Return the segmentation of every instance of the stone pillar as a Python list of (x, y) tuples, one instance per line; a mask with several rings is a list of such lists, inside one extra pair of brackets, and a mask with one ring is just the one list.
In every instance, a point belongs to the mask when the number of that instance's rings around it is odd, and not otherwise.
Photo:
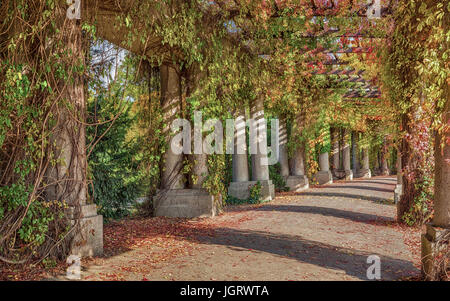
[(315, 176), (317, 181), (319, 185), (329, 184), (333, 183), (333, 180), (331, 172), (329, 169), (329, 156), (328, 152), (324, 152), (326, 153), (321, 153), (319, 156), (319, 164), (320, 170)]
[[(268, 166), (261, 166), (260, 161), (255, 162), (255, 155), (252, 155), (252, 182), (249, 178), (248, 163), (248, 150), (246, 142), (246, 126), (245, 117), (243, 111), (245, 110), (240, 110), (237, 115), (235, 126), (235, 132), (233, 162), (233, 179), (228, 189), (228, 195), (243, 200), (250, 198), (250, 188), (255, 185), (259, 181), (262, 187), (261, 192), (262, 201), (268, 201), (274, 199), (274, 187), (269, 179), (268, 171)], [(259, 160), (264, 157), (258, 156)], [(264, 112), (262, 109), (262, 119)], [(255, 143), (252, 147), (257, 147)], [(252, 109), (252, 117), (254, 113)], [(267, 143), (267, 139), (265, 139), (265, 143)], [(266, 172), (264, 167), (266, 167), (267, 171)], [(264, 125), (264, 131), (265, 129), (265, 123)]]
[(289, 168), (289, 162), (287, 146), (288, 139), (287, 134), (286, 124), (286, 120), (284, 118), (280, 120), (279, 127), (279, 154), (280, 172), (282, 177), (286, 180), (289, 176), (290, 173)]
[(403, 184), (402, 169), (401, 152), (402, 151), (398, 150), (397, 161), (397, 183), (396, 187), (394, 191), (394, 200), (396, 204), (400, 201), (400, 198), (403, 193), (403, 187), (402, 182)]
[(233, 182), (245, 182), (249, 181), (248, 161), (248, 157), (246, 137), (246, 126), (245, 117), (242, 111), (242, 113), (236, 117), (235, 130), (235, 138), (233, 159), (232, 170), (232, 174)]
[[(434, 215), (431, 224), (427, 224), (425, 233), (422, 234), (422, 272), (427, 280), (432, 279), (432, 274), (435, 273), (433, 262), (436, 256), (443, 252), (447, 251), (448, 246), (437, 244), (437, 239), (449, 231), (450, 227), (450, 138), (450, 129), (447, 128), (443, 133), (436, 133), (435, 140), (435, 186), (434, 209)], [(447, 100), (443, 113), (443, 125), (450, 125), (450, 91), (447, 84), (444, 95)]]
[(355, 131), (353, 131), (352, 134), (352, 163), (353, 167), (352, 171), (354, 175), (358, 175), (360, 168), (360, 159), (359, 161), (360, 153), (358, 144), (359, 142), (359, 133)]
[(266, 123), (264, 117), (264, 103), (262, 98), (258, 97), (253, 103), (251, 110), (251, 117), (252, 127), (251, 131), (254, 130), (254, 133), (250, 133), (250, 142), (252, 154), (251, 153), (252, 163), (252, 181), (265, 181), (269, 180), (269, 168), (267, 164), (267, 134)]
[(161, 66), (160, 70), (161, 82), (161, 103), (164, 116), (165, 128), (164, 126), (163, 134), (166, 138), (167, 148), (163, 156), (163, 166), (161, 176), (161, 184), (160, 188), (163, 190), (172, 189), (183, 189), (185, 186), (185, 180), (182, 173), (184, 156), (181, 154), (176, 154), (172, 151), (171, 144), (171, 138), (173, 137), (173, 133), (171, 133), (171, 122), (181, 114), (181, 78), (178, 71), (174, 66), (165, 64)]
[(362, 168), (359, 170), (358, 177), (363, 178), (371, 178), (371, 173), (369, 159), (369, 147), (368, 149), (367, 147), (362, 149)]
[(336, 128), (331, 128), (331, 143), (332, 149), (331, 153), (332, 159), (332, 172), (335, 177), (337, 177), (337, 174), (340, 167), (340, 158), (339, 137), (339, 130)]
[(351, 169), (351, 161), (350, 163), (351, 158), (351, 154), (349, 142), (349, 131), (345, 129), (344, 133), (344, 137), (343, 154), (343, 159), (345, 174), (345, 179), (348, 180), (353, 180), (353, 173)]
[(252, 181), (259, 182), (262, 186), (261, 193), (262, 201), (269, 201), (275, 198), (275, 193), (274, 186), (269, 177), (269, 170), (267, 154), (267, 134), (266, 123), (264, 117), (264, 99), (260, 96), (253, 101), (251, 108), (251, 123), (250, 142), (252, 154), (251, 156), (252, 160)]
[(295, 151), (292, 159), (291, 160), (291, 175), (296, 176), (304, 176), (305, 174), (305, 162), (304, 164), (305, 156), (305, 149), (303, 144), (300, 144), (296, 150)]
[(387, 144), (386, 137), (384, 139), (382, 148), (381, 153), (381, 162), (380, 167), (381, 171), (381, 175), (387, 176), (390, 175), (390, 171), (388, 165), (387, 157), (389, 152), (388, 153), (388, 148)]
[(305, 174), (305, 147), (301, 143), (295, 151), (293, 156), (290, 161), (291, 165), (290, 172), (291, 175), (287, 178), (286, 182), (286, 186), (292, 191), (298, 192), (303, 190), (309, 188), (309, 182), (307, 177)]
[(377, 150), (376, 155), (375, 165), (373, 169), (374, 170), (374, 174), (378, 176), (379, 175), (381, 175), (381, 156), (379, 150), (378, 152)]
[[(193, 175), (196, 180), (190, 182), (191, 190), (186, 187), (186, 180), (182, 172), (185, 156), (182, 154), (177, 154), (172, 151), (171, 143), (174, 133), (171, 132), (171, 127), (172, 121), (180, 116), (181, 112), (181, 77), (177, 66), (165, 64), (160, 67), (161, 79), (161, 103), (164, 116), (165, 126), (163, 133), (167, 140), (167, 149), (163, 156), (163, 168), (161, 174), (161, 182), (160, 189), (154, 199), (154, 206), (155, 216), (179, 217), (183, 218), (210, 217), (216, 215), (215, 199), (202, 186), (208, 174), (207, 163), (207, 155), (202, 153), (189, 156), (193, 164), (191, 177)], [(182, 141), (180, 139), (180, 150)]]
[(246, 125), (244, 113), (244, 110), (240, 110), (235, 118), (236, 122), (235, 123), (234, 149), (234, 153), (232, 156), (232, 181), (228, 189), (228, 195), (229, 195), (238, 199), (248, 199), (249, 195), (249, 187), (252, 184), (249, 182), (248, 157), (246, 137)]
[[(56, 164), (50, 164), (45, 174), (45, 182), (50, 184), (46, 190), (46, 198), (51, 201), (65, 202), (68, 206), (66, 213), (74, 229), (71, 235), (71, 254), (82, 257), (102, 255), (103, 251), (103, 217), (97, 214), (96, 205), (87, 202), (87, 183), (86, 179), (87, 169), (86, 140), (86, 129), (85, 125), (86, 113), (86, 105), (84, 81), (83, 76), (73, 70), (67, 70), (68, 78), (65, 82), (60, 81), (61, 100), (54, 105), (55, 110), (54, 114), (57, 119), (50, 138), (56, 160)], [(72, 60), (77, 64), (85, 60), (84, 56), (81, 25), (74, 21), (65, 20), (65, 13), (61, 20), (61, 42), (72, 52)]]
[[(442, 135), (436, 135), (435, 150), (435, 192), (434, 209), (435, 213), (433, 219), (433, 225), (449, 228), (450, 224), (450, 144), (450, 131), (448, 128), (447, 131), (444, 135), (444, 145), (442, 148)], [(447, 104), (445, 114), (444, 124), (450, 125), (450, 102), (447, 96)]]
[[(431, 223), (426, 225), (425, 231), (422, 235), (422, 272), (427, 280), (432, 280), (433, 274), (436, 273), (433, 262), (436, 257), (443, 252), (447, 252), (449, 246), (437, 244), (438, 239), (450, 230), (450, 145), (448, 144), (450, 140), (450, 129), (445, 134), (445, 144), (442, 148), (441, 142), (442, 136), (438, 133), (435, 139), (435, 187), (434, 210), (434, 215)], [(445, 118), (446, 124), (450, 124), (450, 101), (447, 101), (447, 109)]]

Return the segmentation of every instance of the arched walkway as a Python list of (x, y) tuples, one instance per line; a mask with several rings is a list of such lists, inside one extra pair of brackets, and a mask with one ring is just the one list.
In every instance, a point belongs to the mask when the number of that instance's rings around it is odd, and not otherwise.
[[(334, 136), (315, 144), (319, 170), (311, 180), (328, 186), (309, 188), (305, 140), (297, 144), (292, 156), (288, 156), (286, 140), (279, 143), (281, 175), (293, 193), (280, 195), (273, 202), (253, 207), (227, 208), (225, 213), (215, 219), (194, 219), (199, 216), (215, 216), (220, 196), (204, 189), (204, 182), (209, 172), (206, 154), (189, 157), (196, 165), (190, 172), (191, 181), (184, 179), (183, 171), (188, 164), (185, 156), (191, 153), (175, 154), (173, 149), (162, 152), (160, 186), (153, 200), (155, 219), (121, 221), (105, 227), (105, 255), (92, 261), (86, 268), (84, 279), (111, 277), (123, 279), (232, 279), (273, 280), (326, 279), (365, 279), (366, 261), (369, 254), (381, 257), (383, 279), (395, 279), (414, 274), (419, 270), (412, 264), (417, 262), (405, 244), (402, 231), (396, 225), (396, 207), (393, 203), (394, 187), (398, 196), (416, 184), (408, 179), (408, 172), (398, 168), (398, 180), (386, 177), (370, 179), (370, 147), (358, 144), (365, 134), (347, 124), (323, 119), (316, 133), (318, 137)], [(44, 200), (66, 201), (70, 206), (68, 217), (80, 226), (72, 243), (72, 252), (81, 256), (100, 255), (103, 251), (103, 220), (94, 204), (89, 202), (87, 184), (87, 161), (85, 139), (85, 84), (81, 74), (73, 74), (74, 80), (64, 90), (62, 98), (70, 99), (69, 105), (61, 105), (56, 131), (50, 136), (59, 160), (47, 171), (37, 172), (35, 187), (23, 214), (7, 231), (10, 238), (17, 231), (30, 206), (37, 190), (41, 190)], [(158, 54), (162, 116), (167, 125), (163, 132), (168, 146), (172, 138), (167, 133), (169, 121), (184, 112), (183, 99), (193, 95), (196, 84), (186, 85), (187, 79), (201, 78), (210, 74), (196, 69), (182, 70), (185, 63), (179, 49), (173, 47), (159, 35), (150, 33), (140, 39), (124, 41), (143, 22), (142, 17), (128, 15), (130, 8), (143, 8), (134, 1), (121, 0), (90, 4), (82, 8), (82, 20), (96, 27), (98, 36), (140, 55)], [(275, 113), (287, 126), (285, 110), (270, 112), (265, 103), (270, 86), (254, 84), (251, 101), (234, 112), (221, 111), (239, 118), (248, 114), (257, 126), (252, 130), (262, 137), (258, 144), (233, 157), (232, 182), (228, 188), (228, 195), (237, 199), (249, 199), (251, 185), (261, 183), (261, 199), (273, 201), (274, 187), (267, 164), (267, 129), (263, 118)], [(435, 202), (433, 223), (423, 241), (427, 247), (434, 244), (432, 226), (448, 227), (448, 184), (450, 172), (447, 165), (449, 148), (436, 143)], [(381, 93), (361, 77), (363, 70), (328, 68), (327, 75), (344, 75), (348, 81), (367, 84), (364, 95), (352, 90), (340, 96), (343, 101), (362, 98), (379, 99)], [(81, 23), (67, 23), (60, 7), (57, 20), (62, 23), (70, 48), (80, 62), (84, 60)], [(346, 64), (337, 54), (373, 53), (367, 49), (342, 42), (343, 48), (335, 49), (319, 47), (315, 50), (323, 54), (334, 54), (319, 65), (342, 66)], [(297, 135), (306, 132), (308, 107), (322, 101), (311, 88), (311, 102), (302, 103), (288, 120), (297, 124)], [(374, 174), (388, 175), (389, 136), (384, 133), (376, 154)], [(175, 10), (173, 6), (147, 7), (149, 19), (167, 18), (166, 11)], [(397, 167), (412, 165), (405, 139), (398, 157)], [(273, 55), (273, 50), (258, 49), (252, 56), (264, 60)], [(442, 108), (442, 123), (447, 123), (449, 105), (446, 101)], [(82, 118), (72, 118), (68, 108), (73, 105)], [(245, 142), (246, 132), (236, 130), (235, 150), (239, 136)], [(126, 26), (118, 26), (116, 15), (124, 16)], [(403, 111), (402, 128), (412, 122)], [(14, 37), (16, 25), (11, 32), (6, 31), (6, 41)], [(322, 32), (307, 33), (306, 38), (320, 37)], [(362, 177), (367, 179), (333, 183), (334, 179), (352, 180)], [(4, 159), (7, 169), (13, 170), (10, 159)], [(379, 115), (368, 117), (367, 123), (378, 120)], [(226, 36), (222, 45), (229, 47), (230, 37)], [(145, 24), (144, 29), (151, 29), (157, 24)], [(405, 192), (399, 202), (406, 204)], [(195, 217), (190, 220), (168, 217)], [(326, 75), (312, 70), (311, 75)], [(57, 36), (50, 35), (49, 41), (55, 41)], [(307, 67), (314, 62), (302, 61)], [(273, 18), (280, 18), (279, 12), (274, 13)], [(240, 30), (247, 31), (245, 23)], [(357, 77), (347, 77), (355, 72)]]

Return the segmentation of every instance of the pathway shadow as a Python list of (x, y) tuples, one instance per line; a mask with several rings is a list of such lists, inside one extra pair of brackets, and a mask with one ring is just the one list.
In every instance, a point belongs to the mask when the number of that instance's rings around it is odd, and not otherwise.
[(259, 231), (251, 231), (228, 228), (218, 228), (216, 236), (206, 236), (199, 238), (200, 242), (207, 244), (222, 245), (227, 247), (235, 251), (240, 250), (244, 251), (263, 252), (283, 257), (294, 259), (298, 261), (318, 266), (329, 269), (345, 271), (346, 274), (356, 277), (362, 280), (368, 280), (366, 275), (367, 268), (371, 265), (367, 263), (368, 256), (373, 255), (379, 256), (381, 260), (381, 276), (382, 280), (393, 280), (410, 275), (410, 274), (418, 271), (411, 262), (378, 254), (376, 250), (370, 251), (363, 251), (351, 249), (314, 241), (308, 240), (296, 235), (278, 234)]
[(341, 185), (329, 185), (322, 187), (325, 188), (331, 188), (350, 189), (371, 190), (375, 191), (392, 193), (394, 192), (394, 188), (391, 189), (387, 188), (382, 188), (370, 186), (365, 186), (349, 185), (343, 184)]
[(374, 224), (372, 223), (376, 222), (384, 221), (387, 222), (395, 222), (395, 219), (389, 217), (370, 214), (357, 212), (349, 211), (333, 208), (313, 206), (295, 205), (271, 205), (269, 204), (255, 210), (262, 211), (272, 211), (289, 212), (304, 213), (315, 214), (340, 218), (346, 219), (357, 222)]
[(388, 204), (394, 204), (394, 202), (392, 199), (388, 198), (379, 197), (362, 195), (356, 194), (341, 193), (335, 192), (323, 192), (307, 191), (303, 191), (305, 192), (300, 192), (293, 195), (315, 196), (332, 197), (352, 198), (355, 199), (360, 199), (369, 201), (377, 203)]
[(374, 184), (378, 184), (394, 186), (397, 184), (397, 180), (392, 181), (389, 179), (383, 180), (361, 180), (355, 179), (352, 181), (348, 181), (342, 182), (343, 184), (348, 183), (357, 183)]
[[(104, 258), (113, 257), (134, 249), (135, 242), (167, 237), (168, 235), (176, 240), (193, 242), (198, 244), (213, 245), (222, 245), (234, 251), (247, 251), (268, 253), (277, 256), (294, 259), (298, 261), (319, 266), (324, 268), (343, 271), (347, 274), (362, 280), (367, 280), (366, 273), (368, 267), (367, 258), (371, 255), (379, 255), (381, 262), (382, 280), (393, 280), (407, 276), (418, 271), (411, 262), (400, 259), (380, 255), (376, 249), (369, 251), (356, 250), (329, 244), (308, 240), (298, 235), (239, 229), (226, 227), (212, 227), (196, 226), (196, 224), (183, 219), (157, 218), (159, 222), (155, 223), (154, 218), (141, 221), (150, 225), (137, 228), (137, 225), (122, 225), (128, 232), (127, 239), (120, 239), (115, 243), (113, 252), (104, 255)], [(375, 215), (351, 212), (329, 208), (317, 208), (310, 206), (274, 206), (261, 207), (255, 210), (272, 210), (302, 212), (345, 218), (358, 222), (367, 222), (379, 218)], [(160, 227), (163, 222), (166, 227)], [(168, 249), (163, 252), (169, 252), (172, 250)], [(155, 252), (147, 249), (150, 253)]]

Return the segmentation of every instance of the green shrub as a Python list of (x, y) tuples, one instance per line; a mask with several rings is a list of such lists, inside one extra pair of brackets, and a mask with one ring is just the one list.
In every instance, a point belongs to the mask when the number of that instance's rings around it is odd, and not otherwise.
[(275, 164), (277, 165), (270, 165), (269, 168), (269, 176), (273, 183), (277, 191), (289, 191), (289, 187), (286, 186), (286, 182), (282, 176), (281, 175), (281, 168), (279, 163)]
[[(90, 101), (88, 107), (91, 123), (97, 123), (102, 120), (109, 120), (113, 116), (120, 114), (113, 124), (109, 122), (95, 126), (88, 127), (87, 133), (88, 143), (95, 143), (99, 137), (102, 137), (95, 146), (88, 160), (89, 169), (93, 183), (90, 187), (90, 192), (94, 201), (99, 207), (100, 213), (107, 219), (111, 218), (115, 219), (123, 217), (129, 214), (129, 208), (136, 198), (142, 195), (143, 180), (143, 176), (139, 169), (139, 163), (141, 159), (139, 155), (139, 146), (136, 139), (129, 141), (126, 139), (128, 131), (134, 123), (136, 118), (131, 114), (130, 110), (132, 103), (125, 101), (125, 108), (121, 108), (114, 105), (114, 101), (107, 99), (100, 95), (96, 101)], [(96, 116), (93, 116), (95, 111)]]
[(262, 187), (260, 182), (258, 181), (256, 184), (250, 187), (250, 195), (248, 199), (244, 199), (244, 200), (229, 196), (228, 197), (226, 201), (227, 204), (232, 205), (253, 204), (258, 204), (262, 203), (261, 196), (261, 191)]

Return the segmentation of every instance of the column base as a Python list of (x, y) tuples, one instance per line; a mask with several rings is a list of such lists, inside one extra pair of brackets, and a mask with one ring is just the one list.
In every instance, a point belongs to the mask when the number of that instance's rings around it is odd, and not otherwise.
[(351, 170), (345, 170), (345, 180), (351, 180), (349, 181), (353, 180), (353, 171)]
[(436, 227), (430, 224), (426, 224), (425, 231), (422, 235), (421, 250), (422, 274), (425, 278), (425, 280), (433, 280), (435, 272), (436, 274), (435, 268), (433, 263), (435, 258), (439, 253), (443, 251), (443, 248), (448, 247), (444, 245), (439, 248), (436, 239), (447, 229)]
[(250, 188), (255, 185), (259, 182), (261, 185), (261, 201), (264, 202), (273, 200), (275, 197), (275, 187), (271, 180), (264, 180), (262, 181), (257, 181), (235, 182), (231, 182), (228, 191), (228, 195), (241, 200), (249, 199), (250, 195)]
[(298, 192), (309, 188), (309, 182), (307, 176), (303, 175), (301, 176), (290, 176), (286, 178), (286, 185), (289, 189), (289, 191)]
[(360, 169), (357, 174), (357, 177), (360, 178), (371, 178), (372, 174), (371, 176), (371, 170), (369, 169)]
[(380, 173), (381, 176), (390, 176), (391, 174), (390, 170), (381, 170)]
[(345, 171), (343, 170), (335, 169), (331, 171), (332, 173), (333, 178), (334, 180), (343, 179), (345, 176)]
[(68, 209), (67, 213), (72, 225), (75, 225), (77, 219), (79, 222), (79, 226), (78, 231), (73, 238), (71, 246), (71, 254), (81, 257), (86, 257), (99, 256), (103, 254), (103, 216), (97, 214), (96, 204), (90, 204), (88, 205), (81, 205), (79, 215), (77, 211), (78, 208), (72, 207)]
[(331, 171), (320, 171), (315, 174), (316, 181), (317, 181), (319, 185), (331, 184), (333, 183), (333, 179)]
[(217, 209), (215, 203), (214, 197), (208, 193), (205, 189), (173, 189), (169, 190), (159, 190), (154, 199), (154, 210), (155, 216), (159, 216), (183, 218), (212, 217), (217, 214)]
[(403, 192), (402, 188), (402, 184), (397, 184), (395, 189), (394, 192), (394, 201), (396, 205), (400, 200), (401, 196)]

